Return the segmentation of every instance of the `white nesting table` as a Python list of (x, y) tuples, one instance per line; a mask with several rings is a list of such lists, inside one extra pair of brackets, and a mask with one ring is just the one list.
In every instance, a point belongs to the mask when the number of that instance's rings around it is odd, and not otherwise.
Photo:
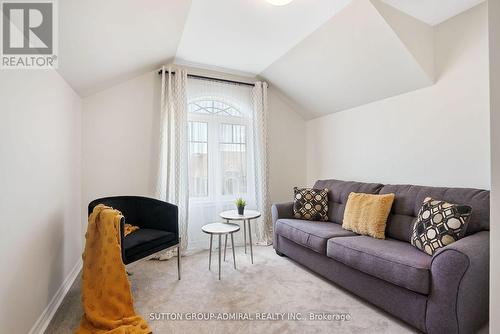
[[(213, 223), (211, 224), (207, 224), (202, 227), (202, 231), (205, 233), (210, 234), (210, 242), (209, 265), (209, 271), (211, 266), (212, 245), (213, 235), (218, 235), (219, 246), (218, 253), (219, 261), (218, 265), (218, 269), (219, 281), (221, 278), (221, 236), (224, 235), (226, 236), (226, 245), (227, 247), (227, 235), (229, 234), (231, 235), (234, 269), (236, 269), (235, 256), (234, 240), (233, 233), (239, 231), (240, 229), (239, 225), (235, 224), (221, 223)], [(224, 259), (225, 261), (226, 246), (224, 250)]]
[[(220, 213), (220, 217), (224, 219), (229, 223), (232, 221), (243, 221), (244, 229), (244, 238), (245, 254), (246, 252), (246, 238), (247, 232), (246, 225), (248, 222), (248, 231), (250, 248), (251, 258), (251, 262), (253, 265), (253, 252), (252, 243), (251, 226), (250, 222), (252, 219), (256, 219), (260, 217), (261, 213), (257, 211), (253, 210), (245, 210), (243, 215), (238, 214), (238, 210), (231, 210)], [(227, 234), (226, 236), (226, 245), (227, 243)]]

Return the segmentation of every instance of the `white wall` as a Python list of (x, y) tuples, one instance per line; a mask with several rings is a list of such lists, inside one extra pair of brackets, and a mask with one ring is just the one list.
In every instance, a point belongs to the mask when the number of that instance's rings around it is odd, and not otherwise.
[[(155, 183), (156, 179), (159, 136), (159, 122), (160, 80), (155, 70), (91, 96), (85, 98), (83, 104), (83, 160), (84, 164), (83, 179), (83, 199), (86, 204), (96, 198), (121, 194), (151, 196), (155, 196)], [(305, 122), (285, 98), (271, 88), (269, 96), (270, 115), (269, 113), (270, 189), (272, 201), (287, 201), (291, 199), (293, 186), (304, 184), (306, 175), (304, 159), (305, 143)], [(211, 74), (206, 71), (197, 74)]]
[[(500, 145), (500, 1), (493, 0), (489, 2), (489, 20), (490, 54), (490, 86), (491, 108), (491, 195), (491, 215), (490, 254), (500, 254)], [(500, 332), (500, 264), (498, 260), (495, 256), (490, 256), (491, 269), (490, 282), (490, 333), (496, 333)]]
[(2, 269), (0, 277), (0, 333), (27, 333), (35, 323), (70, 273), (80, 261), (81, 249), (81, 100), (55, 71), (15, 71), (7, 70), (0, 72), (0, 183), (2, 190), (0, 194), (0, 222), (2, 229), (0, 236), (0, 265)]
[(83, 101), (83, 201), (85, 206), (94, 199), (107, 196), (127, 195), (154, 196), (157, 157), (159, 137), (158, 133), (160, 80), (155, 72), (149, 72), (138, 77), (86, 98)]
[(437, 26), (435, 32), (435, 42), (437, 83), (433, 86), (315, 119), (307, 122), (307, 178), (309, 185), (319, 178), (333, 178), (386, 183), (403, 183), (445, 186), (465, 186), (486, 188), (490, 186), (488, 51), (487, 5), (483, 4)]
[(271, 86), (269, 93), (269, 124), (268, 137), (269, 159), (269, 170), (270, 176), (269, 184), (271, 201), (275, 203), (288, 202), (293, 200), (293, 186), (304, 186), (306, 183), (306, 167), (305, 160), (306, 142), (305, 138), (306, 130), (306, 122), (298, 112), (295, 106)]

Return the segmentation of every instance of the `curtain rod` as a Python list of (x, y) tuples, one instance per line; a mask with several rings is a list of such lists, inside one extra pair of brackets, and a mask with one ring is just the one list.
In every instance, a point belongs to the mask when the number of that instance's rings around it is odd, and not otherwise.
[[(219, 78), (217, 78), (205, 76), (191, 74), (187, 74), (188, 77), (198, 79), (212, 81), (228, 83), (250, 86), (254, 87), (255, 85), (256, 84), (245, 82), (237, 81)], [(175, 75), (175, 71), (171, 71), (171, 75)], [(157, 73), (160, 75), (162, 74), (162, 70), (161, 70)], [(165, 70), (166, 73), (169, 73), (169, 70)]]

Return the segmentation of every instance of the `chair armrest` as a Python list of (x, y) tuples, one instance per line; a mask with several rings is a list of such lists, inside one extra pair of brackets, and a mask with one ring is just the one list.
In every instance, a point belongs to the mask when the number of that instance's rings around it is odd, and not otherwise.
[(489, 231), (481, 231), (452, 243), (437, 252), (433, 257), (431, 264), (431, 290), (428, 301), (426, 320), (427, 333), (473, 333), (478, 329), (488, 320), (489, 306)]
[(272, 215), (273, 231), (273, 246), (276, 250), (277, 248), (277, 241), (276, 236), (275, 232), (274, 234), (276, 221), (279, 219), (293, 218), (293, 202), (288, 202), (286, 203), (276, 203), (272, 205), (271, 210)]
[(140, 221), (137, 222), (138, 227), (147, 228), (162, 230), (179, 234), (178, 219), (178, 206), (162, 201), (150, 198), (143, 198), (140, 202), (140, 210), (139, 208), (140, 216)]

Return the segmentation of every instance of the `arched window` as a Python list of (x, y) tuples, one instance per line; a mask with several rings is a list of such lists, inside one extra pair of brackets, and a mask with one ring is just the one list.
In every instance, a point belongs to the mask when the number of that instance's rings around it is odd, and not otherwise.
[(203, 98), (189, 101), (188, 106), (189, 113), (188, 117), (189, 123), (188, 135), (189, 143), (189, 170), (190, 198), (212, 200), (230, 199), (247, 194), (248, 185), (248, 177), (247, 173), (249, 160), (247, 143), (248, 127), (248, 121), (238, 107), (216, 98)]
[(225, 102), (219, 100), (211, 99), (201, 99), (190, 102), (188, 105), (188, 109), (190, 113), (204, 114), (209, 115), (229, 116), (236, 117), (242, 117), (242, 113), (235, 107)]

